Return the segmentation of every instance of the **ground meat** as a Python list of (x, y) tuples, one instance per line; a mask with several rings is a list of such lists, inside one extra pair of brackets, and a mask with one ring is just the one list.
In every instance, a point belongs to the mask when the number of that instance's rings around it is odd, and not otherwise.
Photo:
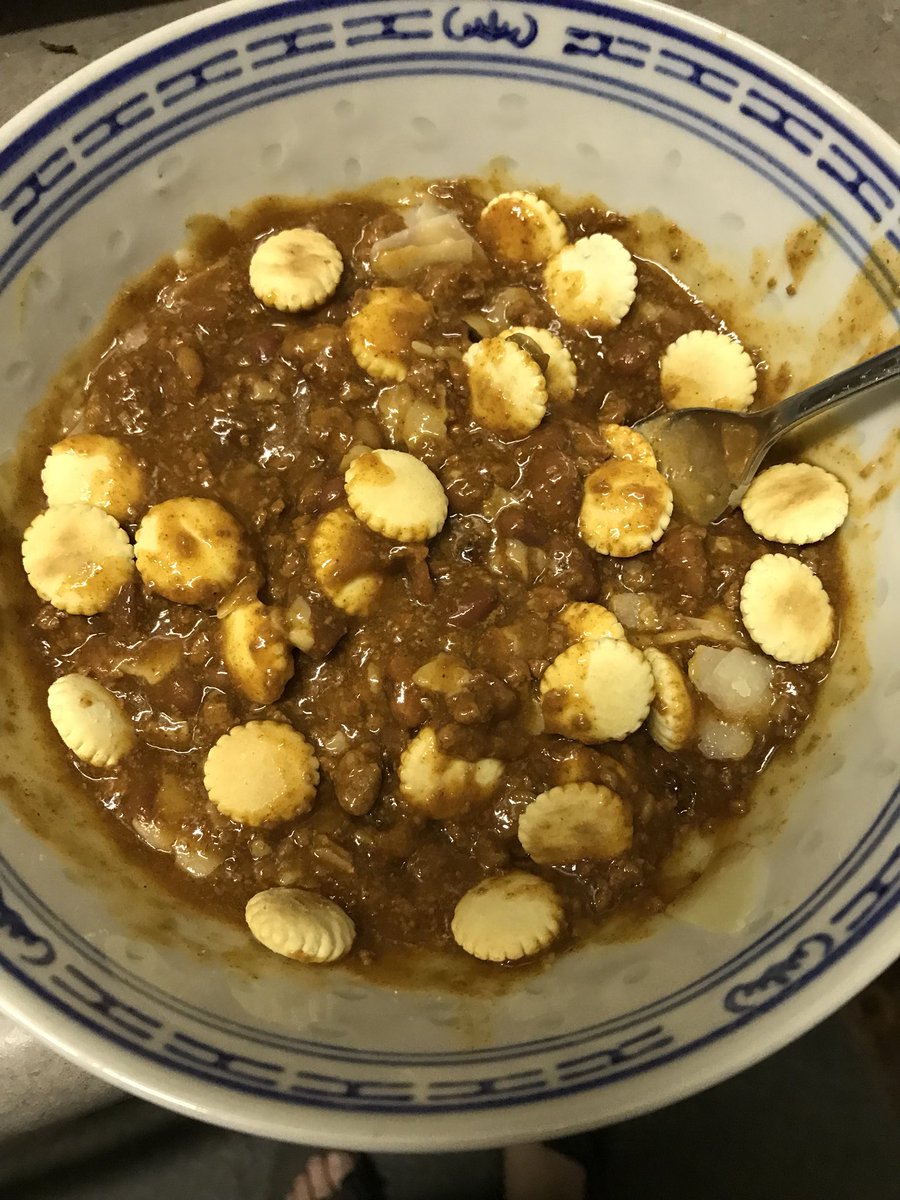
[[(644, 253), (637, 226), (601, 205), (584, 204), (565, 215), (572, 237), (613, 230), (637, 255), (638, 297), (620, 326), (599, 336), (561, 323), (543, 296), (541, 266), (499, 263), (479, 253), (471, 263), (432, 264), (404, 283), (430, 301), (429, 324), (401, 379), (374, 379), (355, 362), (344, 323), (377, 281), (369, 262), (374, 242), (404, 226), (398, 210), (363, 195), (326, 203), (267, 200), (217, 230), (197, 252), (197, 268), (182, 277), (169, 259), (114, 309), (102, 337), (84, 353), (82, 430), (119, 437), (146, 465), (145, 507), (173, 497), (202, 495), (219, 501), (245, 530), (252, 563), (220, 612), (172, 603), (134, 583), (106, 613), (67, 617), (29, 593), (20, 607), (42, 694), (52, 677), (80, 669), (112, 688), (137, 726), (138, 746), (115, 770), (81, 769), (97, 802), (148, 843), (147, 868), (168, 882), (187, 871), (192, 895), (239, 919), (249, 896), (264, 886), (317, 888), (345, 907), (357, 926), (356, 963), (394, 956), (407, 971), (412, 949), (448, 947), (450, 915), (463, 892), (490, 873), (511, 867), (540, 873), (558, 888), (572, 928), (587, 928), (637, 896), (648, 910), (661, 903), (660, 868), (680, 829), (713, 828), (746, 806), (758, 770), (808, 719), (828, 662), (775, 669), (770, 720), (754, 732), (752, 752), (741, 762), (708, 762), (693, 746), (669, 755), (641, 729), (619, 744), (594, 747), (546, 733), (539, 688), (546, 666), (572, 642), (558, 616), (567, 603), (608, 601), (641, 647), (718, 604), (737, 614), (741, 581), (751, 562), (771, 549), (735, 513), (707, 531), (674, 519), (655, 549), (626, 560), (600, 556), (588, 547), (577, 528), (585, 478), (610, 453), (598, 431), (599, 421), (633, 422), (661, 407), (658, 362), (668, 342), (687, 330), (719, 328), (720, 321)], [(326, 597), (308, 547), (323, 515), (338, 511), (353, 520), (344, 483), (346, 466), (364, 447), (410, 450), (435, 472), (446, 493), (450, 515), (441, 532), (427, 543), (398, 543), (358, 524), (359, 553), (333, 565), (333, 582), (344, 584), (370, 572), (378, 594), (368, 613), (344, 612)], [(264, 829), (238, 825), (211, 805), (202, 780), (206, 753), (234, 725), (264, 719), (288, 722), (309, 739), (322, 776), (310, 812)], [(466, 346), (513, 323), (552, 329), (577, 364), (577, 394), (566, 402), (551, 398), (544, 421), (523, 438), (478, 428), (470, 412)], [(537, 794), (572, 782), (601, 785), (619, 794), (634, 826), (633, 846), (614, 861), (541, 866), (528, 859), (517, 838), (518, 818)], [(342, 251), (345, 272), (334, 296), (312, 313), (282, 313), (255, 301), (246, 278), (252, 246), (271, 229), (307, 225), (323, 231)], [(259, 596), (289, 639), (294, 672), (278, 700), (261, 705), (240, 692), (223, 656), (222, 617), (229, 606)], [(442, 755), (468, 763), (493, 758), (504, 764), (495, 794), (472, 794), (463, 816), (431, 821), (400, 790), (401, 758), (415, 735), (428, 725)], [(429, 188), (475, 234), (483, 200), (466, 182), (444, 180)], [(837, 598), (840, 580), (836, 550), (827, 543), (790, 552), (807, 562)], [(685, 669), (694, 643), (674, 641), (669, 651)], [(27, 500), (34, 512), (44, 505), (32, 469)], [(52, 404), (71, 413), (71, 385)]]
[(515, 691), (502, 681), (479, 671), (474, 673), (459, 691), (452, 693), (447, 699), (447, 708), (452, 721), (462, 725), (486, 724), (511, 713), (519, 706)]
[(492, 581), (481, 573), (472, 570), (463, 574), (461, 579), (454, 582), (452, 588), (445, 589), (446, 599), (445, 617), (448, 624), (456, 628), (469, 628), (481, 625), (497, 605), (499, 598), (498, 588)]
[(549, 524), (555, 526), (565, 521), (571, 521), (580, 506), (581, 494), (580, 480), (575, 466), (563, 450), (558, 448), (541, 447), (527, 460), (524, 471), (524, 482), (529, 494), (534, 513)]
[(398, 651), (388, 664), (386, 673), (389, 686), (389, 698), (390, 708), (393, 719), (406, 729), (415, 729), (426, 723), (431, 711), (431, 701), (424, 691), (413, 682), (412, 677), (420, 663), (407, 651)]
[(376, 746), (369, 744), (351, 749), (340, 758), (334, 773), (333, 784), (337, 801), (342, 809), (354, 816), (364, 816), (371, 810), (380, 795), (382, 780), (381, 754)]
[(709, 598), (709, 566), (706, 553), (706, 531), (696, 526), (684, 525), (672, 529), (661, 545), (655, 559), (655, 576), (664, 579), (667, 585), (683, 597), (704, 602)]
[(296, 499), (296, 510), (305, 515), (318, 515), (336, 506), (343, 498), (345, 493), (343, 475), (331, 475), (323, 468), (311, 471), (303, 483)]
[(545, 565), (538, 582), (552, 585), (563, 591), (571, 601), (593, 600), (598, 593), (599, 570), (594, 558), (584, 544), (570, 535), (559, 533), (549, 539), (544, 547), (546, 556)]
[(501, 511), (496, 520), (496, 528), (502, 536), (516, 539), (532, 546), (544, 546), (548, 539), (548, 531), (537, 515), (521, 505), (511, 505)]
[(629, 377), (640, 373), (654, 361), (654, 345), (652, 340), (640, 334), (631, 333), (613, 340), (605, 353), (609, 369)]
[(432, 302), (439, 314), (455, 314), (462, 307), (477, 303), (490, 276), (489, 271), (477, 265), (452, 264), (426, 267), (420, 274), (417, 283), (417, 291)]
[(495, 484), (488, 471), (483, 469), (473, 472), (468, 464), (457, 455), (450, 455), (438, 474), (445, 490), (451, 512), (459, 514), (480, 512), (485, 502), (493, 490)]

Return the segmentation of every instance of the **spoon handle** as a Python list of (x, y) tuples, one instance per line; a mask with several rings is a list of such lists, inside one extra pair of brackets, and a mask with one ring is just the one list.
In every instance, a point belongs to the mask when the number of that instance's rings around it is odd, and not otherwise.
[(766, 438), (767, 446), (807, 418), (824, 411), (852, 396), (866, 392), (880, 384), (900, 378), (900, 344), (826, 379), (784, 400), (770, 411), (770, 422)]

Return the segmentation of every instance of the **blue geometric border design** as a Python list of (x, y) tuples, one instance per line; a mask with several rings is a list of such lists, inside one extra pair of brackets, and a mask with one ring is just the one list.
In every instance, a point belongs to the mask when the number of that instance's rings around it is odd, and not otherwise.
[[(0, 854), (0, 882), (19, 903), (24, 902), (60, 940), (98, 968), (111, 980), (214, 1032), (238, 1036), (265, 1049), (286, 1050), (329, 1060), (396, 1065), (423, 1065), (475, 1063), (501, 1061), (515, 1055), (561, 1049), (575, 1049), (595, 1037), (623, 1033), (648, 1020), (656, 1020), (739, 973), (747, 972), (763, 957), (823, 909), (869, 855), (872, 849), (900, 824), (900, 785), (896, 787), (872, 825), (840, 866), (833, 871), (805, 901), (732, 959), (677, 991), (619, 1017), (556, 1036), (493, 1047), (489, 1050), (452, 1053), (403, 1053), (353, 1050), (323, 1042), (264, 1034), (254, 1028), (219, 1018), (164, 992), (109, 959), (105, 954), (74, 931), (16, 876), (10, 865)], [(879, 919), (887, 914), (880, 901), (887, 899), (900, 900), (900, 889), (879, 895)], [(887, 862), (889, 872), (900, 855), (900, 850)], [(0, 907), (0, 933), (4, 932)], [(881, 880), (881, 870), (874, 877)]]
[[(201, 1041), (129, 1006), (71, 965), (52, 976), (52, 991), (16, 964), (6, 952), (0, 952), (0, 966), (57, 1009), (92, 1031), (146, 1059), (202, 1080), (261, 1098), (348, 1111), (394, 1113), (469, 1112), (567, 1096), (626, 1079), (649, 1068), (665, 1065), (711, 1044), (767, 1012), (816, 979), (894, 911), (900, 903), (900, 850), (898, 846), (877, 873), (814, 932), (807, 932), (784, 957), (730, 987), (723, 1005), (733, 1019), (708, 1034), (680, 1043), (663, 1023), (647, 1024), (627, 1037), (615, 1036), (581, 1054), (559, 1058), (550, 1064), (499, 1074), (486, 1069), (473, 1078), (413, 1080), (354, 1078), (324, 1071), (290, 1070), (278, 1063), (241, 1054), (210, 1041)], [(51, 942), (34, 933), (0, 897), (0, 928), (24, 945), (23, 957), (30, 967), (52, 968), (56, 960)], [(60, 992), (81, 1001), (80, 1008), (61, 998)], [(156, 1035), (161, 1035), (162, 1049), (148, 1045)], [(400, 1067), (419, 1065), (414, 1057)]]
[[(323, 12), (341, 6), (337, 0), (314, 0), (301, 4), (282, 4), (213, 24), (136, 59), (57, 107), (0, 153), (0, 175), (4, 175), (42, 136), (101, 95), (161, 63), (171, 61), (229, 33), (259, 28), (285, 16)], [(817, 145), (823, 150), (815, 165), (830, 180), (840, 182), (876, 222), (897, 215), (897, 203), (877, 178), (836, 143), (826, 144), (824, 130), (752, 88), (738, 110), (808, 157)], [(732, 65), (789, 98), (800, 109), (840, 135), (875, 168), (892, 189), (897, 187), (897, 174), (843, 123), (788, 85), (731, 51), (657, 20), (604, 5), (539, 1), (534, 5), (590, 14), (657, 33)], [(0, 201), (0, 212), (15, 203), (16, 192), (24, 187), (29, 211), (76, 169), (76, 155), (83, 160), (155, 115), (149, 91), (141, 91), (74, 136), (71, 146), (59, 145), (40, 166)], [(349, 25), (373, 24), (374, 32), (346, 37), (347, 48), (363, 43), (389, 42), (392, 52), (386, 57), (343, 60), (303, 72), (308, 79), (317, 70), (345, 73), (350, 65), (396, 64), (399, 58), (451, 61), (474, 56), (449, 53), (397, 54), (397, 42), (435, 38), (432, 8), (375, 12), (370, 17), (349, 19)], [(191, 109), (195, 116), (227, 99), (284, 83), (279, 75), (226, 93), (216, 89), (245, 73), (233, 48), (155, 84), (163, 109), (210, 89), (218, 95)], [(605, 60), (642, 69), (650, 66), (651, 45), (601, 30), (567, 26), (563, 55)], [(725, 105), (737, 98), (737, 80), (703, 62), (661, 47), (653, 71), (676, 78)], [(328, 22), (293, 32), (293, 42), (281, 55), (267, 55), (249, 64), (251, 69), (262, 69), (304, 54), (334, 48), (334, 39), (320, 40), (323, 33), (335, 34)], [(531, 58), (528, 65), (549, 72), (570, 72), (605, 86), (620, 87), (668, 104), (661, 95), (610, 77)], [(451, 37), (447, 17), (456, 10), (450, 9), (442, 22), (445, 43), (480, 37), (496, 43), (500, 35), (486, 36), (484, 29)], [(810, 193), (815, 209), (827, 211), (851, 233), (848, 223), (795, 175), (792, 181)], [(503, 65), (524, 62), (521, 58), (478, 55), (478, 60)], [(745, 138), (713, 121), (717, 132), (750, 145)], [(246, 43), (248, 52), (279, 40), (278, 36)], [(397, 30), (397, 21), (423, 20), (422, 28)], [(22, 243), (16, 239), (0, 262), (2, 270)], [(886, 226), (885, 235), (900, 249), (900, 231)], [(297, 43), (300, 34), (314, 34), (319, 40), (301, 48)], [(896, 295), (897, 286), (881, 264), (875, 264)], [(704, 115), (685, 106), (685, 112), (697, 122), (709, 121)], [(869, 249), (868, 240), (856, 234), (855, 238), (864, 251)], [(170, 91), (175, 81), (188, 84), (179, 93)], [(783, 162), (777, 164), (780, 172), (792, 177)], [(774, 160), (755, 145), (753, 151)], [(31, 232), (45, 220), (43, 212)]]
[(761, 147), (689, 106), (666, 101), (649, 91), (609, 77), (592, 75), (548, 62), (529, 63), (527, 72), (518, 61), (491, 55), (480, 56), (478, 65), (448, 67), (444, 64), (465, 57), (449, 54), (403, 54), (403, 65), (384, 65), (385, 59), (362, 60), (366, 73), (351, 73), (346, 62), (328, 68), (328, 73), (344, 71), (335, 78), (308, 82), (311, 71), (238, 90), (226, 97), (205, 103), (158, 128), (79, 177), (78, 184), (65, 190), (46, 208), (27, 236), (0, 255), (0, 291), (5, 289), (24, 264), (54, 232), (91, 199), (141, 163), (199, 131), (224, 119), (283, 98), (368, 80), (421, 75), (423, 66), (429, 75), (460, 75), (500, 77), (574, 91), (634, 108), (690, 132), (751, 169), (793, 201), (809, 218), (830, 217), (824, 228), (858, 270), (866, 276), (887, 309), (893, 310), (900, 326), (900, 284), (878, 257), (871, 254), (870, 243), (826, 198)]

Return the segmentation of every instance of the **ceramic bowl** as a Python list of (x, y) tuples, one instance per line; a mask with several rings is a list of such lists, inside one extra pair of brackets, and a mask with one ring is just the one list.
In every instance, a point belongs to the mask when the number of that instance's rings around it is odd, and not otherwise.
[[(302, 969), (248, 947), (242, 932), (183, 908), (144, 880), (129, 858), (69, 796), (65, 764), (25, 698), (19, 649), (7, 606), (0, 658), (7, 708), (2, 728), (6, 803), (0, 803), (0, 1006), (74, 1061), (133, 1092), (210, 1121), (280, 1138), (353, 1147), (422, 1149), (491, 1145), (611, 1122), (661, 1105), (718, 1080), (776, 1049), (842, 1004), (900, 951), (900, 802), (898, 760), (900, 669), (896, 660), (899, 497), (889, 489), (896, 416), (884, 409), (840, 430), (816, 453), (842, 463), (855, 497), (846, 535), (855, 597), (816, 737), (775, 767), (776, 799), (764, 796), (725, 862), (679, 911), (662, 916), (637, 940), (586, 946), (492, 996), (385, 988), (340, 971)], [(789, 366), (795, 385), (896, 339), (900, 314), (900, 149), (883, 131), (814, 79), (750, 42), (681, 12), (637, 0), (422, 5), (321, 0), (267, 4), (240, 0), (166, 26), (86, 68), (33, 104), (0, 131), (0, 437), (7, 452), (64, 356), (97, 323), (118, 287), (182, 241), (186, 217), (201, 211), (223, 212), (264, 192), (320, 193), (384, 177), (487, 172), (597, 194), (623, 212), (664, 212), (708, 249), (678, 267), (707, 298), (739, 288), (743, 330), (758, 330), (773, 372)]]

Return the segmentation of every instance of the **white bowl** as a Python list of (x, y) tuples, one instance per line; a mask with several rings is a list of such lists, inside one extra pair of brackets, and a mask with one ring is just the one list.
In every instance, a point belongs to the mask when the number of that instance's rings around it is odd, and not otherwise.
[[(666, 915), (643, 940), (585, 947), (495, 997), (390, 991), (337, 971), (315, 973), (255, 952), (238, 931), (183, 910), (150, 886), (80, 806), (68, 804), (65, 764), (26, 700), (13, 621), (5, 620), (0, 660), (10, 704), (2, 732), (8, 805), (0, 805), (0, 1006), (66, 1055), (127, 1089), (195, 1116), (258, 1133), (352, 1147), (425, 1149), (496, 1144), (600, 1124), (651, 1109), (720, 1079), (784, 1044), (837, 1007), (887, 965), (900, 948), (900, 794), (897, 789), (900, 670), (895, 657), (898, 499), (870, 500), (895, 465), (887, 454), (865, 479), (858, 465), (876, 458), (896, 429), (885, 410), (821, 450), (853, 477), (854, 509), (847, 531), (858, 605), (845, 634), (818, 741), (777, 768), (786, 804), (760, 803), (729, 875), (744, 891), (721, 897), (698, 925)], [(743, 284), (743, 330), (758, 329), (774, 365), (790, 362), (797, 383), (898, 336), (900, 148), (881, 130), (813, 79), (757, 46), (697, 19), (652, 3), (451, 5), (439, 0), (427, 7), (318, 3), (232, 3), (173, 24), (89, 66), (27, 109), (0, 131), (0, 398), (6, 451), (65, 354), (95, 324), (120, 285), (180, 242), (186, 217), (276, 191), (320, 193), (387, 175), (479, 173), (500, 155), (513, 176), (601, 196), (623, 212), (659, 208), (698, 238)], [(803, 222), (823, 218), (817, 253), (793, 300), (786, 296), (785, 243)], [(715, 300), (723, 279), (694, 255), (677, 268)], [(844, 296), (853, 307), (855, 328), (837, 318)]]

